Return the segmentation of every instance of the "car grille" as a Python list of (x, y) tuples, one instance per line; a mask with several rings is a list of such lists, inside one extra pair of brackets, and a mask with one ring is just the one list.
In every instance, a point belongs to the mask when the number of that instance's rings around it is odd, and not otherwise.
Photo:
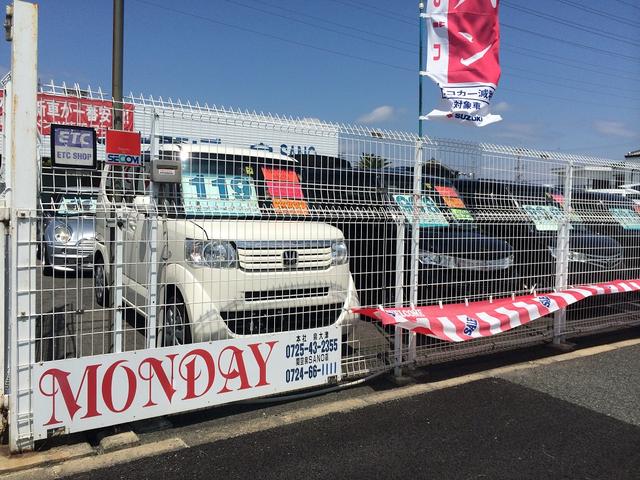
[(331, 242), (303, 241), (299, 242), (236, 242), (240, 268), (249, 272), (266, 272), (296, 270), (319, 270), (328, 269), (331, 265)]
[(245, 301), (282, 300), (300, 298), (311, 298), (328, 296), (329, 287), (317, 287), (315, 288), (285, 289), (278, 290), (258, 291), (249, 291), (245, 292)]
[(342, 312), (342, 304), (326, 304), (312, 306), (279, 308), (255, 310), (249, 310), (221, 312), (221, 316), (231, 331), (237, 335), (251, 335), (326, 327), (336, 322)]

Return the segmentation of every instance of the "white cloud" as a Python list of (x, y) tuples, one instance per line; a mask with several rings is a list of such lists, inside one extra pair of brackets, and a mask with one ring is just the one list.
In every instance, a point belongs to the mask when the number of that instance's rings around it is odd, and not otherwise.
[(374, 108), (371, 112), (362, 115), (358, 118), (358, 122), (365, 124), (369, 124), (382, 122), (387, 121), (393, 118), (396, 114), (396, 110), (394, 107), (385, 105)]
[(633, 138), (638, 137), (638, 133), (628, 128), (624, 123), (615, 121), (595, 121), (593, 124), (593, 128), (599, 133), (610, 136), (615, 136), (629, 138)]
[(511, 107), (507, 102), (501, 101), (492, 106), (491, 110), (496, 113), (505, 112), (511, 109)]

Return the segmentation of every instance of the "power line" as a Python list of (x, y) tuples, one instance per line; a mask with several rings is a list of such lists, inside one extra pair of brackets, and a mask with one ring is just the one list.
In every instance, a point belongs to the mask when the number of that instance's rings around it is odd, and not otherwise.
[[(290, 12), (300, 16), (310, 18), (319, 21), (325, 22), (339, 26), (343, 28), (353, 29), (364, 33), (368, 35), (373, 35), (390, 40), (393, 37), (384, 36), (363, 30), (351, 25), (341, 23), (331, 22), (320, 17), (306, 14), (299, 11), (277, 6), (260, 0), (261, 5), (262, 3), (277, 9)], [(532, 49), (528, 49), (524, 47), (519, 47), (525, 50), (535, 53), (531, 57), (549, 61), (547, 57), (552, 56), (568, 61), (571, 61), (578, 64), (582, 63), (596, 67), (601, 67), (601, 65), (590, 64), (585, 62), (575, 62), (575, 59), (549, 54), (545, 57), (534, 55), (539, 52)], [(634, 73), (608, 66), (606, 69), (621, 72), (627, 74), (632, 74)], [(585, 68), (584, 70), (594, 73), (603, 74), (601, 69), (596, 70)], [(640, 81), (640, 78), (628, 77), (621, 77), (629, 80)], [(393, 39), (407, 45), (414, 45), (414, 43)], [(412, 53), (417, 54), (417, 49), (407, 50), (407, 52), (411, 51)], [(504, 49), (509, 49), (509, 46), (503, 46)], [(573, 66), (573, 68), (582, 68), (578, 66)], [(380, 9), (384, 12), (389, 10)], [(551, 62), (553, 63), (562, 64), (559, 62)], [(572, 67), (571, 65), (563, 64), (564, 65)], [(351, 0), (353, 4), (356, 0)], [(230, 2), (235, 0), (226, 0)], [(517, 47), (510, 47), (513, 48), (519, 48)], [(386, 44), (384, 45), (391, 46)]]
[[(530, 76), (521, 75), (514, 73), (508, 73), (507, 75), (518, 78), (526, 79), (526, 80), (540, 83), (562, 88), (571, 89), (575, 91), (583, 92), (587, 93), (602, 94), (602, 92), (583, 88), (578, 88), (563, 84), (547, 80), (542, 80), (529, 77)], [(640, 109), (640, 98), (623, 95), (616, 94), (615, 97), (617, 98), (631, 100), (637, 102)]]
[(355, 4), (351, 2), (343, 0), (330, 0), (330, 1), (351, 7), (360, 10), (367, 11), (376, 15), (414, 26), (418, 26), (418, 22), (414, 19), (414, 21), (409, 21), (404, 19), (412, 17), (405, 15), (394, 15), (392, 16), (388, 14), (382, 13), (382, 11), (376, 8), (359, 4)]
[(352, 38), (372, 43), (401, 51), (408, 52), (413, 54), (416, 50), (411, 50), (384, 42), (382, 42), (350, 33), (344, 32), (334, 29), (314, 24), (314, 23), (298, 19), (294, 17), (273, 12), (234, 0), (223, 0), (228, 3), (255, 11), (261, 12), (268, 15), (289, 20), (318, 29), (327, 31)]
[(353, 25), (341, 23), (325, 19), (325, 18), (301, 12), (300, 11), (284, 7), (260, 0), (253, 0), (258, 2), (261, 4), (300, 16), (308, 18), (332, 25), (363, 33), (372, 36), (415, 47), (415, 42), (411, 42), (403, 40), (390, 36), (384, 35), (359, 28)]
[(580, 3), (570, 0), (555, 0), (558, 2), (572, 7), (582, 11), (591, 13), (600, 17), (608, 18), (617, 22), (636, 28), (638, 28), (638, 22), (630, 21), (624, 17), (612, 14), (607, 11), (595, 9), (584, 4), (584, 2)]
[[(594, 82), (585, 81), (578, 78), (572, 78), (555, 75), (546, 78), (552, 78), (556, 80), (565, 80), (571, 82), (579, 83), (592, 86), (601, 87), (608, 91), (612, 89), (611, 84), (606, 84)], [(518, 70), (528, 74), (537, 74), (528, 69), (513, 66), (509, 65), (508, 67), (503, 69), (503, 71), (508, 72), (511, 70)], [(639, 90), (636, 88), (624, 88), (616, 87), (616, 90), (625, 90), (635, 92)], [(636, 100), (640, 101), (640, 97)]]
[[(505, 45), (507, 46), (501, 46), (501, 49), (518, 52), (519, 51), (524, 51), (530, 57), (572, 68), (588, 71), (601, 75), (611, 76), (611, 72), (620, 72), (615, 76), (634, 81), (640, 81), (640, 77), (632, 77), (621, 75), (619, 73), (631, 75), (635, 75), (638, 73), (612, 67), (607, 65), (607, 70), (603, 72), (601, 64), (596, 64), (580, 61), (567, 57), (554, 54), (545, 54), (545, 56), (541, 56), (539, 50), (531, 49), (526, 47)], [(588, 69), (581, 65), (585, 65), (595, 67), (595, 69)], [(551, 60), (551, 58), (556, 58), (564, 61), (562, 62)], [(576, 65), (571, 65), (572, 62)]]
[(212, 18), (186, 11), (181, 10), (152, 2), (148, 0), (134, 0), (136, 2), (181, 15), (199, 19), (211, 23), (246, 32), (255, 34), (280, 41), (327, 53), (329, 53), (343, 57), (384, 66), (398, 70), (410, 72), (415, 72), (415, 70), (410, 68), (385, 62), (378, 60), (338, 51), (298, 41), (253, 29), (220, 21)]
[[(636, 62), (640, 61), (640, 58), (601, 48), (553, 36), (530, 30), (503, 22), (500, 22), (501, 27), (518, 31), (561, 43), (567, 45), (571, 45), (575, 47), (585, 49), (594, 52)], [(402, 19), (391, 16), (371, 7), (366, 7), (363, 5), (355, 4), (347, 0), (330, 0), (330, 1), (362, 10), (368, 11), (376, 15), (415, 26), (416, 22), (410, 22), (403, 18), (411, 18), (403, 14)], [(569, 2), (571, 0), (558, 0), (556, 1)], [(632, 23), (631, 26), (637, 26)]]
[(537, 10), (513, 4), (504, 0), (501, 3), (506, 7), (512, 9), (540, 18), (588, 33), (602, 37), (608, 38), (612, 40), (628, 44), (634, 46), (640, 46), (640, 42), (636, 42), (629, 38), (614, 34), (609, 31), (571, 21), (565, 20), (554, 15), (550, 15)]
[[(287, 15), (283, 15), (246, 4), (237, 0), (224, 0), (228, 3), (259, 12), (288, 20), (296, 21), (302, 24), (318, 28), (335, 33), (342, 34), (342, 32), (318, 26), (303, 20), (299, 20)], [(524, 76), (514, 73), (510, 73), (511, 76), (518, 78), (522, 78), (531, 81), (563, 88), (571, 88), (574, 90), (590, 93), (601, 94), (601, 92), (577, 87), (569, 87), (566, 85), (550, 81), (547, 79), (542, 80)], [(353, 35), (345, 34), (348, 36), (354, 38), (361, 39), (383, 45), (393, 47), (389, 44), (366, 39), (362, 37)], [(623, 98), (640, 102), (640, 98), (631, 97), (623, 95), (617, 95), (618, 98)], [(411, 53), (417, 53), (417, 51), (405, 49), (398, 47), (394, 47)], [(594, 85), (606, 88), (608, 87), (602, 84), (596, 84)], [(564, 80), (574, 81), (574, 79), (566, 79)], [(577, 83), (581, 83), (579, 79)]]
[(631, 60), (635, 62), (640, 61), (640, 58), (619, 53), (614, 51), (603, 49), (578, 42), (572, 41), (530, 30), (524, 28), (518, 27), (502, 22), (501, 27), (518, 31), (539, 37), (560, 42), (564, 44), (584, 49), (606, 55), (613, 56), (627, 60)]
[(629, 2), (622, 0), (614, 0), (616, 1), (627, 6), (640, 10), (640, 6), (637, 5), (630, 2)]
[[(149, 0), (133, 0), (140, 3), (176, 14), (194, 18), (211, 23), (273, 39), (298, 46), (332, 54), (351, 59), (384, 66), (398, 70), (415, 73), (416, 70), (406, 67), (392, 64), (378, 60), (351, 54), (297, 41), (287, 38), (245, 27), (220, 21), (206, 16), (158, 4)], [(548, 98), (575, 103), (577, 99), (572, 99), (564, 97), (539, 93), (535, 93), (509, 88), (501, 87), (501, 90), (514, 92), (539, 98)], [(628, 108), (628, 106), (605, 104), (581, 99), (581, 103), (597, 105), (598, 106), (615, 106), (621, 108)]]

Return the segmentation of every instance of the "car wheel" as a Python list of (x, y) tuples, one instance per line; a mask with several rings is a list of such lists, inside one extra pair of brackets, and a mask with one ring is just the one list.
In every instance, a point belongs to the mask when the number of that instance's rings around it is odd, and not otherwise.
[(184, 302), (179, 293), (170, 293), (167, 297), (166, 305), (163, 307), (162, 322), (159, 331), (157, 341), (158, 346), (171, 346), (188, 344), (192, 343), (191, 335), (191, 331)]
[(94, 293), (96, 302), (98, 306), (104, 307), (108, 305), (108, 290), (107, 285), (106, 272), (104, 264), (101, 260), (96, 260), (94, 264)]

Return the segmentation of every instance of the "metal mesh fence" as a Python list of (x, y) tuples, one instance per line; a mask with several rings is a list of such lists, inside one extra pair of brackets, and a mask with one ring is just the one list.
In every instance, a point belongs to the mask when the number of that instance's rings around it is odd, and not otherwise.
[[(619, 186), (639, 181), (640, 171), (634, 164), (524, 149), (418, 137), (410, 134), (281, 117), (133, 96), (124, 100), (124, 128), (141, 132), (143, 166), (107, 163), (103, 138), (112, 114), (110, 100), (100, 92), (49, 85), (39, 95), (40, 120), (38, 208), (26, 246), (37, 249), (35, 285), (37, 308), (31, 341), (32, 359), (18, 368), (30, 368), (36, 363), (163, 347), (293, 332), (300, 342), (323, 340), (331, 328), (339, 330), (342, 380), (410, 364), (429, 364), (524, 346), (640, 322), (637, 291), (589, 298), (568, 307), (561, 320), (548, 315), (502, 334), (458, 343), (405, 331), (358, 313), (358, 307), (390, 308), (435, 306), (445, 311), (449, 305), (496, 301), (531, 294), (544, 295), (573, 286), (639, 278), (640, 192)], [(55, 168), (50, 157), (49, 123), (91, 125), (98, 131), (98, 167), (90, 170)], [(157, 181), (179, 167), (182, 174), (173, 184)]]

